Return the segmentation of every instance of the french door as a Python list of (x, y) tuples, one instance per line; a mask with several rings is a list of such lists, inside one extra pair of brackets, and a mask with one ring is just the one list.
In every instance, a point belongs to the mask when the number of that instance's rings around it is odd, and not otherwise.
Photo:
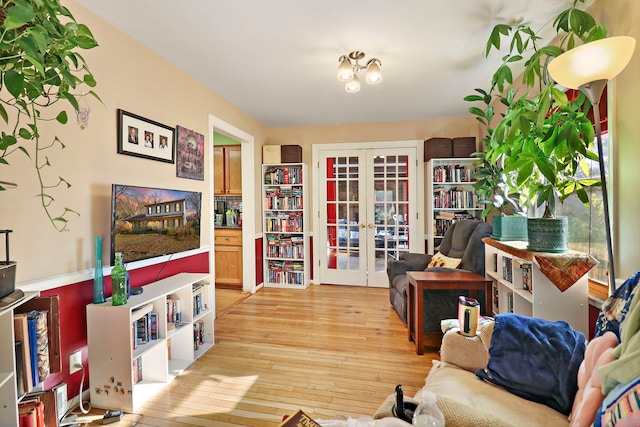
[(416, 148), (378, 148), (374, 149), (355, 149), (319, 151), (319, 229), (321, 246), (320, 261), (320, 283), (381, 287), (388, 287), (386, 268), (388, 258), (397, 258), (400, 253), (410, 251), (411, 242), (417, 242), (416, 227), (417, 210), (415, 198), (416, 190)]

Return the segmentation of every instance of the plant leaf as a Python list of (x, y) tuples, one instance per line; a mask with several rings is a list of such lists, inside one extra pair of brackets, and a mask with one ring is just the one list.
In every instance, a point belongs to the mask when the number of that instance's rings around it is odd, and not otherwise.
[(4, 73), (4, 82), (8, 91), (12, 95), (16, 98), (19, 98), (24, 88), (24, 75), (15, 71), (16, 70), (11, 70)]
[(35, 12), (31, 9), (25, 6), (23, 2), (14, 2), (15, 4), (11, 7), (6, 9), (7, 15), (4, 21), (3, 26), (5, 30), (10, 30), (14, 29), (19, 28), (28, 23), (36, 17)]
[(59, 123), (64, 124), (66, 124), (68, 120), (68, 119), (66, 111), (61, 111), (56, 117), (56, 119)]

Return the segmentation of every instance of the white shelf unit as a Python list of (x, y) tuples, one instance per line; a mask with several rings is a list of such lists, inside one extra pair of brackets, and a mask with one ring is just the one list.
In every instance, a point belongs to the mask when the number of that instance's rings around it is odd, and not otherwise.
[[(134, 413), (145, 403), (205, 352), (214, 345), (214, 322), (213, 287), (210, 274), (194, 273), (181, 273), (144, 286), (142, 294), (131, 296), (125, 305), (113, 306), (109, 298), (105, 303), (87, 305), (87, 321), (90, 393), (92, 406)], [(148, 311), (158, 313), (157, 338), (133, 348), (134, 332), (132, 325)], [(180, 300), (180, 320), (170, 329), (167, 298)], [(194, 326), (202, 326), (202, 343), (196, 348), (194, 341)], [(199, 285), (201, 311), (197, 313), (194, 290)], [(136, 383), (134, 370), (139, 361), (141, 366), (142, 379)]]
[[(511, 312), (531, 317), (536, 317), (552, 321), (562, 320), (566, 321), (575, 329), (585, 334), (589, 339), (588, 300), (588, 277), (586, 273), (571, 286), (562, 293), (540, 270), (533, 259), (528, 259), (521, 258), (507, 251), (485, 244), (485, 275), (493, 280), (492, 289), (493, 314), (498, 314)], [(506, 246), (512, 245), (518, 249), (526, 247), (526, 242), (499, 242)], [(531, 291), (527, 290), (526, 281), (523, 266), (530, 269), (529, 274)]]
[(288, 164), (263, 164), (262, 169), (262, 175), (264, 251), (264, 286), (297, 289), (306, 289), (310, 283), (310, 251), (307, 214), (308, 210), (308, 194), (306, 190), (306, 182), (309, 178), (305, 164), (298, 163)]
[[(427, 182), (426, 189), (426, 199), (427, 207), (426, 211), (427, 225), (427, 253), (435, 253), (448, 227), (465, 214), (474, 218), (480, 218), (483, 207), (477, 204), (478, 199), (473, 186), (475, 179), (471, 178), (474, 168), (473, 164), (478, 159), (470, 158), (435, 158), (429, 160), (425, 174)], [(453, 219), (440, 217), (447, 215), (456, 215)]]
[(26, 302), (38, 296), (36, 292), (27, 292), (22, 300), (6, 308), (0, 309), (0, 416), (1, 424), (9, 426), (18, 425), (18, 404), (22, 397), (18, 395), (16, 373), (16, 369), (14, 325), (13, 317), (16, 309)]

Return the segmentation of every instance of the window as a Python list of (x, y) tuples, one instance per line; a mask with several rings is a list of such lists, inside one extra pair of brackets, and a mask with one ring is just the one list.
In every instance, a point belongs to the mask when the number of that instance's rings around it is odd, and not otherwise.
[(161, 207), (162, 206), (158, 205), (156, 207), (156, 213), (159, 214), (161, 213)]
[[(589, 278), (608, 285), (608, 258), (604, 217), (604, 207), (601, 187), (593, 187), (588, 190), (590, 201), (590, 206), (584, 206), (574, 194), (562, 203), (557, 203), (556, 207), (558, 216), (570, 216), (568, 244), (570, 249), (588, 253), (599, 261), (598, 265), (589, 272)], [(609, 199), (611, 199), (612, 190), (609, 169), (609, 160), (610, 144), (608, 131), (607, 102), (607, 92), (606, 87), (600, 102), (600, 119), (602, 130), (602, 140), (605, 169), (609, 191)], [(589, 161), (589, 177), (600, 178), (599, 163)], [(593, 123), (593, 114), (591, 110), (588, 115)], [(581, 172), (581, 177), (587, 177)], [(597, 144), (594, 149), (597, 153)]]
[(175, 206), (175, 210), (176, 212), (180, 212), (181, 211), (181, 207), (180, 203), (176, 203)]
[(166, 205), (165, 206), (165, 213), (171, 212), (170, 211), (170, 205), (168, 204)]

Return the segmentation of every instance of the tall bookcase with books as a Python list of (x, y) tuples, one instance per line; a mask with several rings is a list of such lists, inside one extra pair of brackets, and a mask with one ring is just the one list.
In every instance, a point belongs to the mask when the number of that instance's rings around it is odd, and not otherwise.
[(483, 207), (478, 205), (478, 197), (473, 186), (475, 180), (471, 176), (474, 170), (474, 163), (478, 159), (468, 158), (435, 158), (429, 160), (425, 173), (427, 182), (426, 189), (426, 199), (427, 207), (426, 211), (427, 225), (432, 223), (431, 227), (427, 226), (427, 253), (435, 253), (446, 231), (453, 222), (464, 219), (479, 218)]
[(310, 257), (307, 213), (308, 195), (306, 189), (306, 181), (308, 177), (305, 164), (299, 163), (289, 164), (263, 164), (262, 169), (262, 175), (264, 251), (264, 286), (300, 289), (304, 289), (309, 286)]
[(125, 305), (113, 306), (109, 298), (104, 304), (88, 304), (87, 309), (87, 326), (90, 372), (89, 379), (92, 405), (100, 408), (121, 409), (127, 412), (134, 412), (145, 403), (214, 344), (214, 331), (213, 288), (209, 274), (181, 273), (144, 286), (142, 294), (131, 296)]

